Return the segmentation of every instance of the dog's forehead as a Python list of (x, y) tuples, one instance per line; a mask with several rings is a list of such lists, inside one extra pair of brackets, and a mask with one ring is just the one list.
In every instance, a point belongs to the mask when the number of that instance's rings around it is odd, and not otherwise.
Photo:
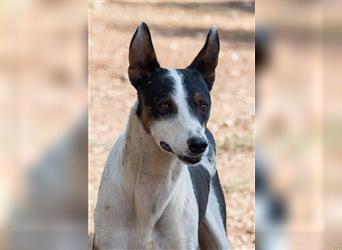
[(204, 99), (205, 98), (210, 98), (209, 90), (207, 85), (198, 71), (189, 69), (178, 69), (180, 70), (176, 70), (182, 75), (183, 84), (185, 89), (189, 96), (190, 95), (194, 95), (198, 93), (202, 95)]
[(175, 91), (175, 84), (167, 69), (159, 68), (161, 69), (156, 70), (149, 80), (139, 89), (139, 93), (144, 96), (145, 101), (149, 103), (158, 101), (160, 99), (166, 98), (171, 96)]
[(155, 88), (172, 92), (175, 92), (177, 85), (181, 84), (184, 88), (188, 94), (195, 92), (203, 94), (208, 97), (209, 93), (209, 90), (201, 75), (198, 71), (189, 69), (178, 69), (171, 68), (167, 69), (161, 69), (155, 72), (152, 79)]
[(210, 99), (209, 90), (203, 79), (200, 74), (196, 70), (185, 69), (159, 68), (144, 85), (141, 90), (141, 94), (145, 97), (145, 101), (149, 104), (154, 103), (161, 99), (168, 98), (178, 95), (177, 91), (180, 91), (180, 86), (185, 95), (182, 96), (187, 99), (199, 94), (205, 99)]

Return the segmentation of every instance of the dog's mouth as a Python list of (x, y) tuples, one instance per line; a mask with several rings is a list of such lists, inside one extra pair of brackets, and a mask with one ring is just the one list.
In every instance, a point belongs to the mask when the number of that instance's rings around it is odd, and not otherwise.
[[(187, 164), (192, 165), (199, 163), (201, 161), (202, 155), (196, 156), (191, 156), (177, 155), (178, 158), (183, 162)], [(165, 151), (172, 153), (174, 153), (170, 145), (163, 141), (162, 142), (161, 140), (160, 145)]]
[(201, 160), (202, 156), (193, 157), (187, 156), (178, 156), (179, 159), (187, 164), (189, 164), (193, 165), (199, 163)]

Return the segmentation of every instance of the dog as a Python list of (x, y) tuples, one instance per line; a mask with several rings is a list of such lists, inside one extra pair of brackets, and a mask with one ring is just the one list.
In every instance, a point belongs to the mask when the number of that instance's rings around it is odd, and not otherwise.
[(128, 75), (131, 83), (137, 92), (137, 99), (130, 112), (126, 132), (118, 138), (108, 157), (102, 176), (94, 218), (95, 228), (93, 250), (122, 249), (230, 249), (226, 229), (226, 209), (224, 196), (216, 169), (215, 157), (216, 153), (214, 137), (206, 127), (209, 118), (211, 106), (210, 94), (215, 78), (215, 69), (217, 65), (220, 45), (217, 27), (210, 28), (204, 46), (190, 65), (184, 69), (160, 68), (154, 49), (149, 28), (145, 23), (141, 23), (135, 31), (129, 47), (129, 64)]

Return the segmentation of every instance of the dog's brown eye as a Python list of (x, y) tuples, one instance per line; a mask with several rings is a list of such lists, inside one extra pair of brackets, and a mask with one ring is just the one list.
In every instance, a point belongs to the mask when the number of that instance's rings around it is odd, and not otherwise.
[(166, 103), (162, 103), (164, 104), (161, 104), (161, 108), (165, 111), (166, 111), (170, 109), (170, 105)]
[(207, 104), (200, 104), (200, 110), (203, 112), (207, 110), (208, 106)]
[(171, 100), (165, 100), (161, 101), (158, 105), (158, 110), (160, 114), (160, 115), (165, 116), (163, 115), (168, 115), (174, 112), (175, 112), (175, 107), (172, 102)]

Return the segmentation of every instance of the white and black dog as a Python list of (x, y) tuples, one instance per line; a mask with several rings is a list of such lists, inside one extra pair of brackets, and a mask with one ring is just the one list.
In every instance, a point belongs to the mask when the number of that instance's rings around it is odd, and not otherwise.
[(129, 79), (137, 91), (137, 100), (131, 110), (126, 132), (119, 137), (108, 158), (102, 177), (95, 214), (95, 232), (93, 248), (97, 250), (130, 249), (228, 249), (229, 245), (226, 233), (226, 210), (224, 197), (215, 165), (215, 144), (213, 136), (206, 127), (210, 112), (211, 101), (210, 92), (214, 81), (219, 51), (219, 36), (216, 28), (210, 29), (204, 46), (190, 66), (184, 69), (170, 69), (160, 67), (155, 54), (148, 26), (143, 22), (137, 29), (131, 41), (129, 49)]

